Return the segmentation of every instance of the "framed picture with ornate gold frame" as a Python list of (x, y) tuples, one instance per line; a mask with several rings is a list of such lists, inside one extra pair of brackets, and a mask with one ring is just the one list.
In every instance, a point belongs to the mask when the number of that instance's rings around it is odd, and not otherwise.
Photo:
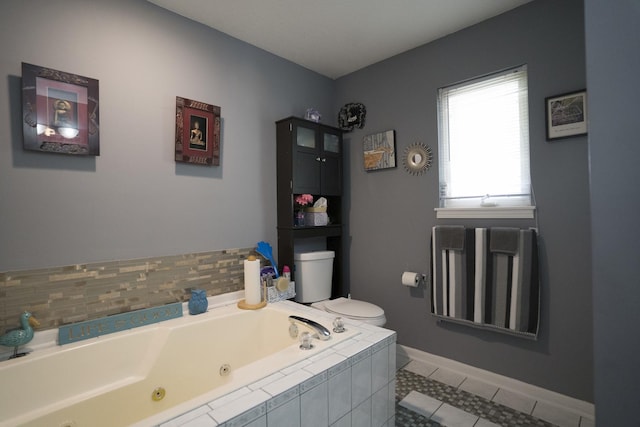
[(202, 165), (216, 166), (220, 164), (220, 122), (221, 107), (176, 96), (176, 127), (175, 158), (176, 162), (183, 162)]
[(22, 63), (23, 148), (29, 150), (76, 155), (89, 155), (98, 156), (100, 152), (99, 139), (99, 93), (98, 80), (70, 73), (30, 64)]

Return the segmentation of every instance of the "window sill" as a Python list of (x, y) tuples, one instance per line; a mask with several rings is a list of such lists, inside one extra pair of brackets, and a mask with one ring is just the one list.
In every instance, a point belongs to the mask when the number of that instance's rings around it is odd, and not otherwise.
[(473, 208), (436, 208), (436, 219), (453, 218), (509, 218), (532, 219), (534, 218), (535, 206), (515, 206), (511, 207), (495, 207)]

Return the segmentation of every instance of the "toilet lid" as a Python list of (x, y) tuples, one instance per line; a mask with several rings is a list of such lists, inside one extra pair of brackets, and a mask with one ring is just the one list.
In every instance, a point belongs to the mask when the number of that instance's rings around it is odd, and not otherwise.
[(325, 302), (325, 307), (326, 311), (352, 318), (356, 317), (359, 318), (376, 318), (384, 316), (384, 311), (379, 307), (373, 304), (366, 302), (342, 297)]

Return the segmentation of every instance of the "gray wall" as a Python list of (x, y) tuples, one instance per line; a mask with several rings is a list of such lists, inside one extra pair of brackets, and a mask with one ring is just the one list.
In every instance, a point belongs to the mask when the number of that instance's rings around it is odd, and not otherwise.
[[(363, 102), (368, 110), (365, 128), (346, 135), (350, 161), (350, 288), (353, 297), (369, 300), (383, 307), (388, 317), (388, 327), (397, 331), (399, 343), (498, 373), (584, 400), (592, 401), (592, 326), (590, 228), (587, 137), (582, 136), (554, 142), (545, 141), (544, 101), (546, 97), (586, 87), (583, 6), (580, 0), (562, 1), (538, 0), (500, 16), (341, 78), (337, 82), (338, 107), (347, 102)], [(531, 171), (537, 206), (538, 221), (474, 221), (436, 220), (434, 210), (438, 203), (438, 161), (424, 176), (413, 176), (404, 171), (400, 161), (398, 168), (366, 173), (363, 168), (362, 137), (368, 134), (391, 129), (395, 130), (398, 159), (409, 144), (419, 141), (431, 146), (437, 160), (437, 88), (523, 63), (528, 64), (529, 80)], [(496, 225), (538, 226), (540, 234), (542, 305), (539, 340), (535, 342), (458, 325), (440, 324), (429, 314), (429, 299), (424, 288), (414, 290), (401, 286), (400, 279), (403, 270), (429, 272), (429, 233), (433, 225), (459, 223), (471, 226)]]
[[(98, 0), (34, 1), (11, 0), (2, 2), (0, 18), (0, 71), (5, 83), (0, 85), (0, 256), (0, 271), (185, 253), (254, 246), (260, 239), (276, 243), (275, 121), (291, 115), (303, 115), (306, 108), (313, 105), (328, 117), (333, 117), (333, 81), (211, 29), (178, 16), (141, 0)], [(101, 156), (82, 158), (22, 151), (21, 98), (21, 61), (99, 79), (100, 89)], [(221, 167), (176, 164), (174, 159), (175, 96), (184, 97), (221, 106), (223, 123)]]
[[(0, 71), (5, 79), (0, 96), (0, 271), (253, 246), (259, 240), (275, 241), (275, 119), (301, 114), (311, 105), (323, 112), (323, 122), (333, 124), (337, 108), (351, 101), (365, 102), (368, 112), (366, 128), (347, 135), (347, 182), (350, 186), (350, 276), (352, 296), (372, 301), (384, 307), (401, 343), (587, 400), (592, 400), (591, 255), (587, 146), (584, 136), (551, 143), (544, 141), (544, 97), (586, 86), (582, 2), (539, 0), (496, 18), (345, 77), (335, 82), (143, 1), (31, 1), (3, 0), (0, 26)], [(437, 87), (521, 63), (529, 64), (532, 176), (537, 200), (541, 241), (543, 307), (539, 342), (531, 342), (457, 326), (438, 325), (429, 315), (424, 289), (412, 290), (399, 285), (402, 270), (428, 271), (429, 228), (437, 223), (433, 209), (437, 203), (437, 164), (425, 176), (413, 177), (400, 168), (365, 174), (362, 165), (362, 136), (395, 128), (399, 155), (408, 144), (419, 140), (437, 149), (435, 96)], [(21, 150), (20, 63), (24, 61), (100, 79), (101, 157), (75, 158)], [(213, 169), (174, 163), (173, 157), (175, 95), (222, 106), (223, 127), (222, 166)], [(633, 365), (619, 342), (604, 337), (619, 324), (611, 315), (616, 301), (607, 296), (596, 308), (597, 330), (602, 328), (598, 345), (601, 366), (609, 362), (604, 351), (611, 345), (622, 354), (612, 362), (620, 367), (610, 379), (597, 365), (600, 400)], [(617, 104), (604, 97), (612, 78), (602, 61), (599, 78), (588, 82), (601, 86), (600, 112)], [(602, 171), (593, 203), (606, 206), (608, 180)], [(601, 38), (606, 30), (594, 30), (602, 13), (596, 0), (586, 0), (594, 9), (588, 29)], [(616, 218), (594, 219), (594, 233), (602, 235)], [(637, 283), (637, 271), (630, 266), (616, 281)], [(631, 297), (627, 304), (638, 301), (637, 294), (625, 287), (620, 298)], [(606, 276), (609, 271), (594, 259), (594, 275)], [(615, 244), (596, 245), (594, 258), (605, 253)], [(620, 11), (621, 17), (638, 20), (635, 9)], [(598, 45), (593, 50), (610, 62), (605, 46)], [(596, 290), (606, 291), (606, 279), (596, 279)], [(637, 317), (629, 313), (622, 324), (638, 324)], [(608, 110), (607, 115), (614, 123), (618, 110)], [(622, 221), (618, 233), (633, 227)], [(630, 123), (623, 136), (632, 139)], [(630, 80), (637, 66), (624, 75)], [(608, 141), (601, 137), (601, 153)], [(601, 123), (600, 134), (610, 129)], [(630, 85), (621, 79), (621, 90)]]
[(613, 5), (597, 0), (585, 0), (585, 11), (587, 71), (591, 117), (589, 128), (589, 141), (593, 253), (594, 334), (595, 348), (595, 382), (596, 420), (598, 426), (624, 427), (638, 424), (638, 407), (640, 403), (640, 334), (636, 331), (640, 321), (640, 226), (638, 222), (638, 211), (640, 207), (640, 169), (637, 164), (640, 153), (638, 138), (638, 120), (640, 92), (638, 81), (640, 74), (640, 3), (636, 0), (619, 0)]

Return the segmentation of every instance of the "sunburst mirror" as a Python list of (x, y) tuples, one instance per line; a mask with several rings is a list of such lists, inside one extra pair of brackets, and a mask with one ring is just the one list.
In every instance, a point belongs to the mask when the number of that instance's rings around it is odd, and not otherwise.
[(403, 159), (403, 166), (407, 172), (413, 175), (422, 175), (431, 167), (432, 161), (432, 151), (430, 147), (421, 143), (415, 143), (410, 145), (405, 149)]

